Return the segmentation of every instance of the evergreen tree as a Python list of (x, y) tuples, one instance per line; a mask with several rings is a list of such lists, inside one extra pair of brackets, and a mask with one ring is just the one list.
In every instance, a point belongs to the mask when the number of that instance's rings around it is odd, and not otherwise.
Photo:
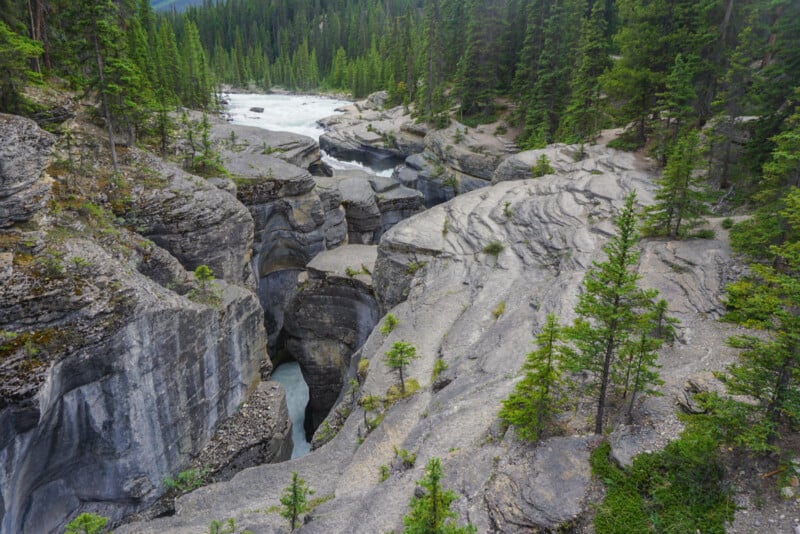
[(443, 472), (440, 459), (434, 457), (430, 459), (425, 468), (425, 477), (417, 483), (425, 491), (421, 497), (413, 496), (409, 504), (411, 511), (402, 519), (405, 525), (404, 534), (468, 534), (476, 532), (475, 526), (469, 524), (460, 528), (455, 522), (458, 517), (457, 513), (450, 510), (451, 504), (458, 499), (457, 495), (451, 490), (444, 489), (441, 482)]
[(785, 208), (778, 213), (791, 239), (770, 248), (770, 263), (755, 263), (750, 265), (750, 274), (727, 288), (727, 320), (751, 328), (763, 329), (766, 336), (739, 335), (728, 339), (732, 346), (741, 349), (737, 362), (728, 367), (727, 372), (718, 375), (731, 395), (747, 395), (756, 403), (730, 400), (723, 405), (723, 420), (735, 441), (757, 451), (771, 450), (783, 428), (796, 428), (800, 421), (800, 305), (800, 196), (800, 189), (792, 188), (784, 199)]
[(538, 52), (537, 67), (535, 79), (526, 96), (526, 104), (525, 129), (519, 142), (526, 148), (540, 148), (553, 141), (563, 112), (569, 97), (569, 83), (575, 62), (575, 51), (579, 36), (578, 30), (586, 0), (558, 0), (551, 3), (548, 17), (544, 24), (542, 48)]
[(567, 400), (564, 394), (570, 383), (565, 377), (561, 361), (566, 350), (562, 343), (563, 336), (561, 328), (555, 315), (549, 314), (540, 334), (536, 336), (537, 350), (528, 354), (524, 365), (525, 377), (517, 384), (513, 393), (504, 401), (499, 416), (506, 424), (515, 426), (519, 436), (533, 442), (537, 441), (546, 425), (555, 414), (566, 405)]
[(297, 472), (293, 472), (291, 482), (284, 490), (280, 498), (281, 508), (280, 512), (281, 516), (288, 520), (292, 531), (296, 528), (299, 519), (301, 515), (309, 510), (307, 499), (308, 495), (314, 492), (308, 488), (305, 480), (299, 477)]
[(668, 152), (683, 131), (690, 126), (692, 119), (696, 117), (695, 108), (697, 97), (693, 84), (693, 79), (697, 58), (692, 55), (686, 56), (680, 53), (676, 56), (674, 64), (666, 78), (666, 91), (659, 94), (659, 102), (656, 110), (662, 117), (659, 125), (656, 146), (650, 150), (660, 159), (662, 165), (666, 164)]
[(388, 367), (397, 371), (398, 373), (401, 385), (401, 391), (404, 395), (406, 391), (405, 387), (404, 370), (410, 364), (412, 360), (417, 358), (416, 349), (412, 344), (402, 341), (393, 342), (391, 349), (385, 353), (384, 360)]
[(669, 157), (661, 179), (656, 181), (660, 187), (655, 196), (656, 203), (647, 209), (644, 230), (647, 235), (666, 236), (673, 238), (680, 238), (703, 221), (702, 217), (708, 212), (706, 201), (707, 195), (703, 178), (695, 172), (700, 159), (699, 148), (699, 138), (696, 132), (691, 131), (678, 139)]
[(607, 24), (605, 17), (605, 7), (603, 2), (596, 1), (592, 9), (591, 16), (583, 20), (578, 48), (577, 68), (570, 82), (570, 100), (561, 119), (559, 137), (567, 142), (591, 142), (599, 132), (604, 122), (603, 118), (604, 114), (601, 98), (600, 78), (612, 64), (609, 55), (609, 44), (605, 36)]
[(22, 103), (21, 90), (25, 84), (38, 79), (38, 74), (30, 69), (31, 60), (40, 56), (43, 50), (41, 44), (29, 39), (12, 31), (4, 22), (0, 21), (0, 112), (18, 112)]
[(633, 410), (639, 393), (654, 396), (662, 395), (655, 387), (665, 384), (656, 370), (661, 367), (657, 364), (658, 355), (657, 351), (663, 344), (666, 339), (671, 339), (674, 335), (674, 325), (678, 321), (666, 315), (667, 307), (667, 302), (663, 299), (644, 310), (636, 319), (630, 342), (624, 347), (618, 360), (616, 382), (620, 397), (624, 400), (628, 398), (626, 414), (629, 424), (633, 423)]
[(636, 229), (635, 194), (631, 193), (626, 199), (624, 207), (616, 221), (617, 233), (603, 248), (607, 258), (605, 262), (595, 262), (583, 281), (583, 290), (575, 310), (578, 316), (574, 324), (568, 331), (568, 338), (574, 345), (576, 350), (569, 357), (567, 366), (571, 371), (586, 370), (592, 373), (593, 379), (590, 388), (596, 399), (595, 434), (602, 434), (604, 423), (607, 394), (615, 379), (620, 376), (618, 358), (631, 339), (641, 311), (650, 307), (657, 292), (641, 290), (636, 284), (640, 277), (633, 269), (639, 259), (635, 247), (639, 241)]

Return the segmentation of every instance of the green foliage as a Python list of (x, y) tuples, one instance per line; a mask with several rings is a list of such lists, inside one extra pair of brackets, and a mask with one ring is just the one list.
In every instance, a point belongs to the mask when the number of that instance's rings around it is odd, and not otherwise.
[(389, 478), (390, 474), (390, 470), (388, 466), (384, 464), (384, 465), (379, 466), (379, 482), (383, 482), (387, 480)]
[[(204, 534), (237, 534), (237, 527), (234, 518), (230, 518), (224, 522), (217, 520), (212, 520), (209, 526), (208, 531)], [(238, 534), (254, 534), (249, 530), (243, 530)]]
[(368, 432), (374, 429), (380, 421), (375, 422), (374, 420), (371, 421), (368, 417), (369, 412), (378, 410), (382, 404), (382, 400), (380, 397), (373, 395), (364, 395), (359, 399), (358, 404), (364, 409), (364, 425)]
[(541, 154), (537, 159), (536, 164), (532, 167), (531, 172), (534, 178), (543, 176), (548, 174), (552, 174), (554, 170), (550, 164), (549, 159), (546, 154)]
[(182, 493), (190, 492), (202, 486), (206, 483), (205, 478), (207, 474), (207, 469), (190, 468), (179, 473), (174, 478), (170, 477), (166, 477), (164, 480), (164, 486), (170, 489), (175, 489)]
[(448, 365), (446, 361), (440, 358), (435, 361), (434, 366), (432, 372), (432, 381), (436, 380), (442, 372), (448, 369)]
[(109, 520), (109, 518), (90, 513), (82, 513), (65, 525), (65, 534), (99, 534), (105, 531), (105, 527)]
[(41, 44), (15, 32), (0, 19), (0, 112), (9, 112), (14, 113), (19, 112), (22, 107), (23, 101), (21, 94), (24, 85), (33, 81), (38, 81), (39, 75), (30, 68), (31, 60), (41, 55), (43, 51)]
[(493, 241), (485, 246), (483, 249), (484, 253), (497, 257), (504, 250), (505, 246), (501, 242), (497, 241)]
[(734, 226), (734, 222), (732, 218), (728, 217), (725, 217), (721, 222), (721, 227), (724, 229), (730, 229)]
[(407, 274), (414, 274), (425, 266), (426, 262), (422, 261), (410, 260), (407, 265), (406, 270)]
[(492, 311), (492, 316), (493, 316), (495, 320), (499, 319), (503, 314), (505, 311), (506, 303), (505, 301), (501, 301)]
[(662, 178), (656, 181), (659, 187), (655, 197), (655, 204), (647, 209), (643, 232), (648, 235), (660, 235), (677, 238), (686, 236), (690, 230), (703, 222), (703, 217), (708, 211), (706, 204), (707, 195), (702, 177), (694, 172), (700, 161), (698, 134), (693, 131), (681, 136), (670, 153)]
[(421, 497), (412, 497), (409, 505), (411, 510), (403, 519), (405, 527), (404, 534), (467, 534), (476, 532), (476, 528), (471, 524), (461, 527), (457, 526), (458, 514), (450, 510), (451, 504), (459, 498), (452, 490), (444, 489), (442, 485), (443, 472), (441, 462), (438, 458), (431, 458), (425, 467), (425, 477), (417, 483), (425, 491)]
[(390, 351), (385, 353), (384, 361), (389, 368), (397, 371), (399, 376), (402, 394), (405, 392), (404, 369), (410, 364), (412, 360), (417, 358), (416, 349), (412, 344), (402, 341), (397, 341), (392, 344)]
[(511, 218), (513, 214), (513, 210), (511, 207), (511, 202), (507, 201), (505, 201), (503, 207), (503, 213), (506, 218), (509, 219)]
[(554, 314), (549, 314), (540, 334), (536, 336), (537, 350), (528, 354), (523, 369), (525, 375), (508, 398), (503, 401), (503, 406), (498, 415), (506, 425), (513, 425), (521, 438), (535, 442), (540, 438), (541, 434), (554, 415), (567, 406), (568, 400), (566, 393), (571, 388), (571, 383), (564, 372), (561, 361), (568, 350), (563, 343), (563, 331)]
[[(729, 366), (726, 372), (718, 375), (730, 394), (747, 396), (755, 402), (740, 402), (732, 400), (716, 406), (728, 421), (726, 425), (736, 442), (760, 451), (772, 449), (783, 428), (796, 428), (800, 421), (800, 317), (797, 312), (800, 301), (800, 242), (796, 238), (800, 230), (800, 189), (794, 188), (781, 201), (785, 207), (776, 214), (785, 229), (784, 236), (793, 238), (780, 244), (773, 245), (764, 255), (768, 263), (755, 263), (750, 265), (750, 274), (728, 286), (726, 302), (728, 311), (724, 319), (751, 328), (763, 329), (766, 335), (739, 335), (728, 338), (729, 345), (739, 349), (738, 362)], [(756, 219), (748, 223), (757, 225), (760, 221)]]
[(418, 381), (412, 377), (405, 380), (405, 387), (404, 391), (399, 385), (393, 385), (388, 388), (385, 397), (382, 399), (384, 406), (388, 408), (396, 402), (412, 395), (418, 391), (421, 387)]
[(383, 335), (387, 335), (395, 329), (399, 323), (399, 321), (395, 315), (391, 312), (386, 315), (382, 324), (379, 330)]
[(407, 449), (394, 447), (395, 459), (399, 461), (401, 470), (407, 470), (412, 468), (415, 466), (417, 454), (415, 453), (410, 453)]
[(730, 491), (724, 486), (724, 467), (719, 455), (719, 443), (711, 425), (701, 417), (692, 416), (686, 420), (686, 428), (678, 439), (668, 444), (663, 451), (655, 453), (643, 453), (636, 456), (628, 469), (620, 469), (609, 459), (610, 445), (605, 441), (593, 451), (590, 459), (593, 473), (606, 485), (606, 497), (598, 507), (594, 520), (595, 531), (599, 534), (637, 532), (697, 532), (724, 533), (726, 523), (732, 521), (735, 508)]
[(290, 529), (294, 530), (297, 526), (300, 516), (310, 510), (307, 500), (308, 495), (314, 494), (313, 490), (309, 489), (304, 479), (300, 478), (295, 470), (292, 474), (292, 478), (290, 484), (284, 489), (280, 498), (281, 508), (280, 512), (281, 516), (288, 520), (290, 524)]
[[(655, 350), (662, 341), (651, 334), (656, 324), (663, 324), (662, 314), (648, 315), (658, 308), (654, 301), (658, 291), (640, 289), (637, 284), (640, 277), (634, 270), (639, 256), (635, 249), (639, 239), (636, 230), (635, 194), (631, 193), (626, 199), (624, 207), (616, 221), (617, 233), (603, 248), (607, 258), (605, 262), (595, 262), (584, 278), (582, 292), (575, 310), (578, 317), (566, 335), (576, 349), (570, 353), (565, 365), (572, 371), (588, 370), (593, 377), (588, 391), (596, 397), (595, 434), (602, 434), (608, 391), (618, 388), (622, 397), (646, 389), (646, 384), (657, 384), (657, 375), (653, 370), (655, 362)], [(643, 379), (631, 389), (630, 377), (635, 375)]]
[(363, 384), (368, 374), (369, 368), (369, 360), (365, 359), (361, 359), (358, 363), (357, 370), (357, 377), (359, 382)]

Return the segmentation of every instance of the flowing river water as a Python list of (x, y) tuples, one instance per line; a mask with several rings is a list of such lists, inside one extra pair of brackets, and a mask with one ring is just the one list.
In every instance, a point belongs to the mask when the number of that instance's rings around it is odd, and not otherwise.
[[(337, 114), (336, 109), (351, 104), (347, 101), (310, 95), (270, 94), (232, 94), (225, 95), (228, 101), (226, 108), (233, 124), (258, 127), (269, 130), (292, 132), (310, 137), (317, 141), (324, 130), (317, 124), (317, 120)], [(310, 445), (306, 439), (304, 428), (305, 409), (309, 399), (308, 388), (304, 380), (298, 362), (281, 364), (272, 374), (272, 379), (285, 386), (289, 413), (293, 423), (293, 438), (294, 444), (292, 459), (307, 454), (310, 450)], [(383, 176), (391, 176), (392, 170), (377, 172), (357, 162), (344, 162), (323, 153), (323, 161), (335, 169), (364, 169)], [(253, 112), (250, 108), (263, 108), (263, 112)]]

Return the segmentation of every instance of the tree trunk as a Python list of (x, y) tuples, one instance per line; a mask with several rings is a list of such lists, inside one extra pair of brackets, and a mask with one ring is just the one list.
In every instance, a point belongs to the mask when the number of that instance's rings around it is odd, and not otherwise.
[(603, 370), (601, 377), (600, 391), (598, 397), (595, 427), (595, 435), (601, 435), (603, 431), (603, 423), (605, 403), (610, 372), (610, 367), (613, 355), (614, 340), (614, 336), (616, 329), (616, 321), (613, 321), (610, 328), (611, 334), (607, 343), (604, 357)]
[(112, 119), (108, 103), (108, 99), (105, 90), (105, 85), (103, 65), (103, 60), (97, 36), (96, 33), (93, 37), (100, 87), (100, 91), (106, 122), (109, 138), (109, 145), (114, 172), (119, 174), (119, 167), (116, 154), (114, 139)]

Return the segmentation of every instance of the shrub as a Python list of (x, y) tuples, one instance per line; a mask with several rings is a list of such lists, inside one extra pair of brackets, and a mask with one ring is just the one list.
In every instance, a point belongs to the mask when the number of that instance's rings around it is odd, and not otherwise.
[(103, 531), (110, 518), (90, 513), (82, 513), (71, 521), (65, 526), (65, 534), (98, 534)]
[(395, 315), (391, 313), (388, 313), (385, 318), (379, 330), (383, 335), (387, 335), (393, 331), (399, 323), (399, 321)]
[(549, 159), (546, 154), (541, 154), (534, 165), (531, 170), (533, 177), (540, 177), (548, 174), (552, 174), (554, 170), (550, 164)]
[(499, 319), (505, 311), (506, 303), (505, 301), (502, 301), (493, 309), (492, 314), (495, 320)]
[(448, 365), (447, 362), (440, 358), (441, 359), (437, 359), (434, 365), (432, 373), (432, 380), (435, 381), (442, 372), (448, 369)]
[(734, 222), (732, 218), (728, 217), (727, 217), (722, 220), (721, 225), (723, 229), (730, 229), (734, 226)]
[(202, 469), (190, 468), (177, 474), (175, 478), (169, 477), (165, 478), (164, 483), (165, 487), (172, 489), (177, 489), (179, 492), (184, 493), (192, 491), (204, 485), (207, 473), (207, 469)]
[(503, 244), (498, 241), (493, 241), (485, 246), (483, 249), (484, 253), (497, 257), (505, 248)]
[(592, 472), (607, 486), (606, 498), (598, 507), (594, 521), (595, 531), (599, 534), (621, 532), (725, 532), (725, 524), (732, 520), (735, 507), (729, 490), (723, 484), (724, 468), (719, 456), (719, 443), (713, 426), (701, 417), (686, 417), (686, 427), (679, 439), (669, 443), (662, 452), (637, 454), (629, 468), (621, 469), (609, 460), (610, 445), (602, 443), (591, 455)]
[(407, 273), (412, 275), (425, 266), (427, 262), (421, 261), (410, 260), (408, 264), (406, 270)]
[(507, 201), (504, 204), (503, 209), (503, 213), (506, 218), (511, 218), (513, 214), (513, 210), (511, 207), (511, 202)]

